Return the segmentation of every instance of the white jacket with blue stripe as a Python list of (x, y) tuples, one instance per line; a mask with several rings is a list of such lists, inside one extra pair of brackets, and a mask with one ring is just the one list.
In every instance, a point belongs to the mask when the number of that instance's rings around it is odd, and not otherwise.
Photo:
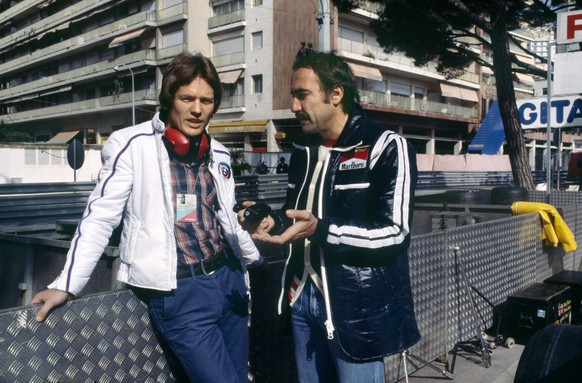
[[(86, 285), (109, 240), (114, 229), (124, 220), (119, 249), (120, 265), (117, 274), (118, 281), (134, 286), (165, 291), (177, 288), (176, 275), (177, 255), (174, 228), (175, 216), (170, 168), (170, 159), (162, 139), (164, 124), (157, 113), (151, 121), (113, 132), (102, 148), (102, 165), (96, 186), (89, 198), (87, 206), (73, 238), (64, 268), (60, 275), (49, 287), (78, 295)], [(235, 203), (234, 184), (229, 151), (215, 140), (211, 140), (209, 169), (214, 181), (220, 208), (216, 213), (226, 239), (246, 270), (246, 266), (260, 265), (263, 260), (248, 233), (242, 230), (232, 209)]]

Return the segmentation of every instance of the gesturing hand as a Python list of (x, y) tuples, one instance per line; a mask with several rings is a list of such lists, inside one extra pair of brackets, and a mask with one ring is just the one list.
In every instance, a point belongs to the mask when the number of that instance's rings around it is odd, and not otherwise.
[(252, 236), (252, 238), (267, 243), (279, 245), (288, 244), (297, 240), (306, 238), (312, 236), (315, 232), (317, 226), (318, 220), (309, 210), (297, 210), (291, 209), (286, 211), (286, 216), (296, 222), (280, 235), (271, 236), (268, 232), (255, 232)]

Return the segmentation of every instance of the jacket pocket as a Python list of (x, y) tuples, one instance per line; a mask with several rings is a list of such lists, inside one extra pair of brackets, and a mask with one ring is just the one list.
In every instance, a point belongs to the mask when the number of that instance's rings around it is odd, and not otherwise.
[(120, 249), (121, 253), (124, 257), (127, 264), (133, 264), (133, 258), (135, 253), (141, 226), (141, 221), (134, 218), (130, 222), (130, 223), (126, 232), (126, 238), (122, 242), (125, 247)]
[(367, 214), (365, 207), (366, 206), (368, 191), (370, 184), (368, 183), (351, 183), (347, 184), (338, 184), (334, 185), (334, 198), (331, 199), (331, 203), (333, 204), (332, 208), (338, 215), (346, 216), (346, 212), (349, 212), (348, 216), (355, 218), (359, 217), (363, 214)]

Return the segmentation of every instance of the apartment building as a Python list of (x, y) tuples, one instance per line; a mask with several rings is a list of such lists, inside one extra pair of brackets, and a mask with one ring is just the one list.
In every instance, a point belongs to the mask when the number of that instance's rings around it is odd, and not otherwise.
[(347, 14), (318, 9), (318, 3), (292, 0), (29, 0), (0, 3), (0, 128), (7, 126), (32, 133), (37, 141), (66, 142), (76, 135), (88, 143), (101, 143), (115, 130), (150, 119), (156, 110), (162, 68), (181, 51), (199, 52), (212, 58), (225, 85), (221, 107), (209, 128), (211, 133), (229, 147), (257, 152), (288, 151), (294, 138), (300, 133), (300, 127), (290, 111), (289, 81), (292, 62), (303, 42), (310, 43), (318, 51), (321, 38), (321, 17), (331, 18), (328, 36), (330, 47), (344, 56), (356, 74), (363, 105), (370, 117), (387, 128), (401, 133), (411, 141), (419, 153), (457, 154), (463, 151), (483, 114), (482, 69), (474, 64), (457, 79), (449, 80), (437, 72), (435, 66), (415, 67), (411, 60), (400, 54), (385, 54), (367, 23), (375, 16), (371, 3), (362, 2), (361, 8)]

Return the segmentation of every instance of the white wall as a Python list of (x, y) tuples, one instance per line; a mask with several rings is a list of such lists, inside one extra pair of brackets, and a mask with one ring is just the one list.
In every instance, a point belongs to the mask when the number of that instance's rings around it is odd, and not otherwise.
[(2, 144), (0, 148), (0, 184), (11, 183), (63, 182), (74, 182), (76, 176), (76, 181), (90, 181), (96, 179), (101, 165), (100, 153), (101, 145), (85, 145), (84, 150), (85, 159), (82, 167), (75, 172), (68, 164), (67, 157), (67, 145), (27, 144)]

